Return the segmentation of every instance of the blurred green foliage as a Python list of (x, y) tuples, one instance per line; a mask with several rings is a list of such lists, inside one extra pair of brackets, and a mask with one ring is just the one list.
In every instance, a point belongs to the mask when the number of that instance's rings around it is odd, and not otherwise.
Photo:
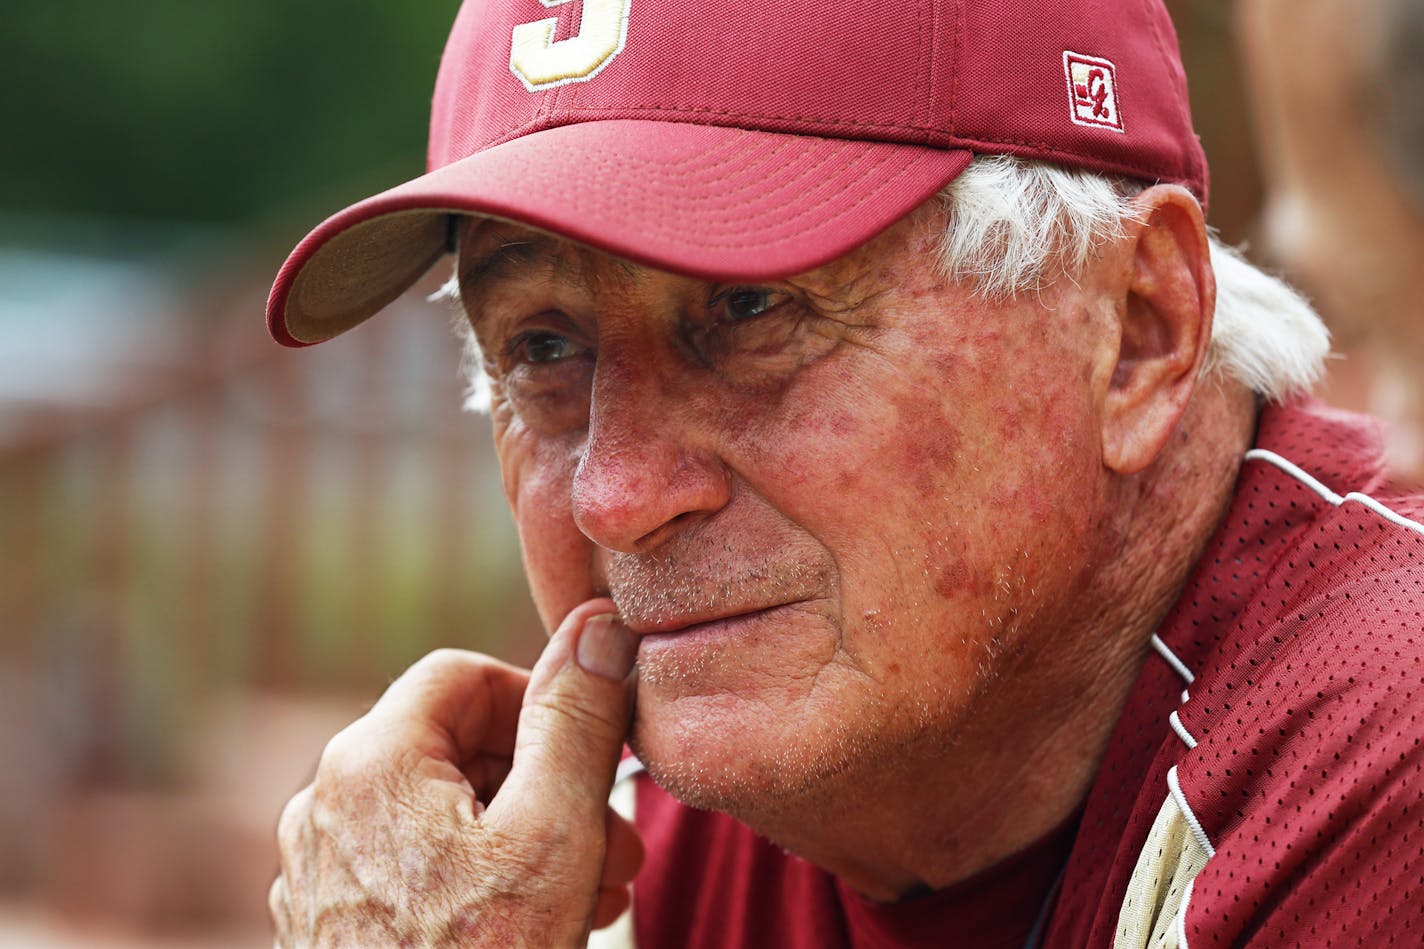
[(70, 4), (24, 0), (8, 4), (0, 21), (0, 78), (9, 73), (3, 100), (7, 127), (0, 148), (0, 210), (71, 213), (240, 225), (261, 221), (282, 209), (314, 202), (325, 207), (361, 195), (422, 171), (429, 97), (445, 36), (458, 6), (457, 0), (303, 0), (294, 4), (254, 0), (125, 0)]

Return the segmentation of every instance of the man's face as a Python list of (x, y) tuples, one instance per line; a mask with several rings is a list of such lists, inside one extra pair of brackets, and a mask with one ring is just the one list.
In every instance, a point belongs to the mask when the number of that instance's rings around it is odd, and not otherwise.
[(536, 604), (550, 628), (576, 603), (608, 593), (639, 640), (635, 748), (658, 780), (689, 803), (746, 814), (861, 775), (918, 748), (955, 739), (987, 693), (1014, 688), (1014, 677), (996, 674), (1052, 650), (1055, 630), (1072, 620), (1085, 579), (1114, 543), (1104, 518), (1098, 396), (1112, 370), (1103, 340), (1106, 312), (1091, 288), (1068, 281), (1005, 303), (989, 303), (937, 274), (933, 253), (944, 215), (933, 203), (850, 255), (796, 279), (748, 286), (700, 281), (644, 268), (562, 240), (500, 222), (472, 223), (462, 240), (462, 292), (491, 374), (496, 445)]

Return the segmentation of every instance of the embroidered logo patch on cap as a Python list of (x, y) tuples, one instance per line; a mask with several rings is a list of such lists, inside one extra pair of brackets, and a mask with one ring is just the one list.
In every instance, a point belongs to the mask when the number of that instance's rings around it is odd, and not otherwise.
[(1063, 57), (1069, 95), (1071, 120), (1078, 125), (1105, 127), (1121, 133), (1125, 131), (1119, 111), (1114, 64), (1110, 61), (1065, 50)]

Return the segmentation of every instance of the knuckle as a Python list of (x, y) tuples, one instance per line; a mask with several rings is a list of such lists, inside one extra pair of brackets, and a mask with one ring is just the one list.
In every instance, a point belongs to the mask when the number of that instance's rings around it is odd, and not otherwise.
[(439, 668), (460, 664), (468, 664), (471, 660), (478, 659), (478, 654), (462, 649), (447, 646), (433, 649), (420, 660), (418, 664), (427, 664)]
[(491, 661), (488, 657), (471, 651), (452, 647), (439, 647), (424, 655), (411, 666), (407, 674), (419, 680), (439, 678), (454, 673), (463, 672)]
[(369, 743), (362, 740), (365, 720), (364, 716), (340, 731), (329, 740), (323, 749), (318, 763), (317, 772), (318, 783), (324, 780), (340, 780), (348, 776), (348, 772), (359, 771), (362, 760), (369, 755)]
[(313, 797), (313, 788), (309, 785), (292, 797), (284, 807), (279, 818), (277, 832), (279, 844), (284, 850), (298, 845), (305, 835), (305, 830), (310, 820)]
[(373, 791), (390, 786), (394, 780), (393, 774), (408, 749), (391, 746), (391, 741), (383, 736), (379, 721), (368, 714), (339, 732), (327, 743), (320, 756), (312, 789), (317, 805), (328, 804), (333, 801), (362, 799)]
[(268, 906), (269, 912), (280, 936), (286, 928), (286, 890), (283, 877), (279, 875), (273, 882), (268, 892)]

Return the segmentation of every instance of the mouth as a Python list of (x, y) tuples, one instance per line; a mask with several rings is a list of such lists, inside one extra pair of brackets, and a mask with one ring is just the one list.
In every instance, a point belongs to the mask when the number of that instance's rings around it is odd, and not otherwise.
[(806, 602), (798, 600), (764, 607), (704, 615), (686, 614), (643, 620), (625, 618), (626, 625), (640, 641), (649, 645), (693, 638), (718, 638), (753, 629), (793, 611)]

